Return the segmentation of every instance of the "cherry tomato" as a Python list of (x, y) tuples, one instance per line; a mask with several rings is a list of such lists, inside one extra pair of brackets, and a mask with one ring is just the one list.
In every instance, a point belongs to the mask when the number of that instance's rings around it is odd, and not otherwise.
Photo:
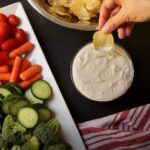
[(21, 44), (25, 44), (23, 43), (27, 42), (27, 36), (26, 32), (22, 29), (17, 29), (15, 36), (15, 37), (19, 42)]
[(8, 24), (6, 22), (2, 21), (1, 23), (0, 21), (0, 36), (4, 38), (7, 38), (9, 33), (9, 29), (10, 29)]
[(0, 13), (0, 21), (7, 21), (7, 16), (2, 13)]
[(12, 25), (10, 25), (10, 35), (14, 37), (16, 33), (17, 30), (16, 26)]
[(2, 37), (0, 37), (0, 45), (4, 42), (4, 38)]
[(2, 50), (10, 52), (11, 51), (17, 48), (19, 45), (18, 41), (15, 39), (12, 38), (5, 41), (5, 42), (1, 44), (1, 48)]
[(0, 52), (0, 65), (5, 65), (8, 59), (9, 59), (8, 56)]
[(17, 26), (20, 22), (19, 18), (15, 15), (12, 14), (8, 16), (8, 22), (12, 25), (13, 25)]

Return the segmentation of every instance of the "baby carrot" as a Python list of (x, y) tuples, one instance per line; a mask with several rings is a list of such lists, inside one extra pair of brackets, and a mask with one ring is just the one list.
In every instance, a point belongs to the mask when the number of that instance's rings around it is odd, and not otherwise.
[(31, 84), (38, 80), (42, 79), (42, 75), (39, 73), (37, 74), (29, 80), (21, 81), (23, 82), (19, 83), (20, 87), (24, 89), (28, 88)]
[(15, 59), (14, 65), (13, 66), (11, 75), (10, 80), (10, 82), (12, 82), (16, 83), (18, 81), (19, 77), (20, 71), (22, 60), (21, 58), (17, 56)]
[(40, 69), (42, 69), (40, 65), (35, 64), (35, 65), (30, 66), (29, 68), (20, 74), (20, 78), (23, 80), (29, 80), (30, 79), (34, 76), (42, 70)]
[(4, 66), (0, 66), (0, 73), (6, 73), (10, 70), (9, 69), (7, 65), (2, 65)]
[(30, 79), (31, 83), (33, 83), (38, 80), (42, 79), (42, 75), (39, 73), (37, 74), (33, 77)]
[(17, 56), (21, 56), (21, 55), (29, 52), (33, 49), (34, 45), (32, 43), (28, 42), (26, 42), (26, 43), (17, 48), (11, 52), (10, 52), (9, 56), (11, 57), (9, 58), (15, 58)]
[(25, 60), (22, 61), (21, 70), (20, 72), (22, 73), (23, 72), (30, 66), (30, 62), (29, 61), (25, 59)]
[(27, 88), (32, 84), (30, 80), (25, 80), (27, 81), (21, 81), (23, 82), (19, 83), (19, 85), (22, 89), (26, 89)]
[(9, 81), (10, 79), (11, 73), (0, 73), (0, 81)]

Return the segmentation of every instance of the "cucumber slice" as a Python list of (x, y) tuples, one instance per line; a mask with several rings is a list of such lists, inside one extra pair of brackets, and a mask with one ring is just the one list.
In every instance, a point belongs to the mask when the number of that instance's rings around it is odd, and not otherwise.
[(12, 101), (9, 100), (7, 101), (5, 101), (2, 105), (2, 111), (6, 114), (10, 114), (10, 109), (13, 105), (13, 104), (17, 102), (19, 100), (10, 100)]
[(40, 99), (44, 99), (42, 100), (49, 98), (52, 94), (51, 85), (50, 87), (49, 83), (43, 80), (37, 80), (39, 81), (34, 82), (31, 88), (32, 94), (36, 97)]
[(4, 97), (1, 93), (0, 95), (0, 102), (3, 102), (4, 98)]
[(20, 94), (22, 94), (22, 91), (20, 87), (14, 83), (8, 83), (4, 85), (5, 88), (9, 90), (13, 93)]
[(4, 102), (2, 105), (2, 110), (5, 114), (9, 114), (9, 107), (10, 103), (7, 101), (8, 102)]
[(10, 111), (11, 115), (15, 115), (16, 116), (21, 108), (28, 106), (29, 106), (29, 102), (26, 100), (22, 100), (18, 101), (15, 103), (14, 104), (10, 109)]
[(37, 112), (33, 109), (29, 107), (25, 107), (21, 109), (20, 109), (18, 113), (18, 121), (26, 128), (32, 128), (37, 124), (38, 120), (38, 116)]
[(12, 94), (8, 95), (8, 96), (4, 98), (4, 102), (7, 101), (12, 101), (17, 99), (18, 100), (26, 100), (25, 97), (22, 96), (17, 94)]
[(11, 114), (10, 110), (15, 103), (19, 101), (26, 100), (23, 96), (15, 94), (12, 94), (8, 95), (8, 96), (4, 98), (2, 106), (2, 109), (5, 114)]
[(28, 100), (30, 103), (31, 104), (43, 104), (45, 102), (42, 100), (37, 98), (32, 94), (31, 89), (27, 89), (24, 95)]
[(0, 94), (5, 97), (11, 94), (11, 93), (8, 89), (1, 87), (0, 88)]
[(42, 108), (38, 109), (39, 118), (39, 122), (45, 122), (49, 120), (50, 120), (51, 116), (52, 118), (52, 113), (47, 109), (45, 108)]

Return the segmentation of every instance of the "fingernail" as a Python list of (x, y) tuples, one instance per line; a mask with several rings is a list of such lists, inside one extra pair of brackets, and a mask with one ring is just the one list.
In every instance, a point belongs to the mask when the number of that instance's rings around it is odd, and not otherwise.
[(102, 29), (103, 32), (106, 33), (110, 33), (111, 32), (111, 28), (110, 30), (109, 26), (104, 26)]

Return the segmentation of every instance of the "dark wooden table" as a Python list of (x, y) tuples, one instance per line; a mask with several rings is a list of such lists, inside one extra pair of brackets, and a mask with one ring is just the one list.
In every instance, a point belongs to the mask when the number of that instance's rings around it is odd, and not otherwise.
[[(133, 60), (135, 69), (135, 77), (132, 86), (128, 92), (124, 96), (113, 102), (106, 103), (102, 103), (92, 102), (83, 97), (77, 92), (72, 83), (70, 75), (70, 65), (74, 56), (78, 49), (88, 42), (90, 42), (92, 39), (93, 32), (89, 32), (79, 31), (64, 28), (53, 23), (49, 21), (35, 11), (26, 0), (20, 0), (24, 7), (30, 21), (37, 37), (55, 77), (58, 84), (63, 95), (75, 121), (77, 123), (106, 116), (120, 111), (128, 109), (133, 107), (142, 105), (150, 102), (150, 23), (144, 23), (136, 25), (134, 32), (131, 37), (127, 38), (124, 40), (119, 40), (116, 33), (114, 33), (115, 41), (125, 47), (131, 56)], [(0, 7), (10, 4), (18, 0), (0, 0)]]

